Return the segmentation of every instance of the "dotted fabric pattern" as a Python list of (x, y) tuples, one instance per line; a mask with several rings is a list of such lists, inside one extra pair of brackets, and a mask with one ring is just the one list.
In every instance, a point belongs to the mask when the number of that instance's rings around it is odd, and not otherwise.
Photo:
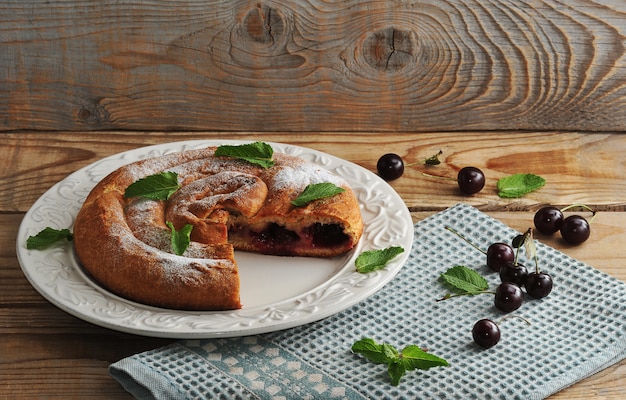
[[(459, 204), (415, 224), (415, 243), (407, 263), (396, 277), (375, 295), (340, 313), (320, 321), (288, 330), (242, 338), (180, 341), (174, 345), (128, 357), (112, 365), (110, 374), (138, 399), (197, 399), (201, 398), (318, 399), (335, 398), (358, 399), (542, 399), (626, 357), (626, 284), (538, 242), (537, 246), (540, 268), (554, 277), (554, 289), (548, 297), (537, 301), (527, 296), (521, 308), (510, 314), (525, 318), (508, 318), (499, 322), (503, 337), (495, 347), (485, 350), (474, 344), (471, 335), (472, 324), (484, 317), (499, 321), (505, 314), (493, 306), (493, 295), (464, 296), (436, 302), (449, 291), (438, 279), (451, 266), (462, 265), (473, 268), (487, 279), (493, 290), (499, 282), (498, 275), (486, 267), (484, 255), (444, 227), (449, 225), (483, 250), (496, 241), (510, 242), (517, 232), (468, 205)], [(406, 372), (397, 387), (391, 386), (385, 365), (371, 363), (350, 351), (351, 344), (364, 337), (391, 344), (398, 349), (415, 344), (448, 361), (450, 366)], [(520, 252), (520, 261), (533, 269), (535, 263)]]

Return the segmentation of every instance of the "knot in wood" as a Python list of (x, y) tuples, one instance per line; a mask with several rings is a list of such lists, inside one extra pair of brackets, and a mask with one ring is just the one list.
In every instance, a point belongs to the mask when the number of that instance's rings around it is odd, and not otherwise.
[(383, 71), (392, 72), (400, 70), (407, 66), (414, 58), (414, 51), (415, 47), (412, 32), (400, 30), (391, 27), (373, 33), (364, 41), (363, 48), (364, 60), (374, 68)]
[(109, 122), (109, 112), (100, 104), (89, 104), (81, 106), (81, 107), (76, 114), (80, 122), (89, 125), (100, 125)]
[(257, 43), (270, 46), (276, 42), (277, 38), (282, 37), (285, 33), (285, 28), (286, 24), (284, 19), (280, 12), (266, 5), (257, 4), (257, 6), (248, 12), (243, 21), (243, 30), (247, 37)]

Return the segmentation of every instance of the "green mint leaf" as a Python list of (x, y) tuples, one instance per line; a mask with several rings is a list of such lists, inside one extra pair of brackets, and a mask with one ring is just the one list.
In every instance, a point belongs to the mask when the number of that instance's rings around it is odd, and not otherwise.
[(64, 240), (70, 241), (73, 240), (73, 236), (69, 229), (65, 229), (59, 230), (47, 227), (41, 231), (37, 234), (28, 238), (26, 244), (27, 249), (31, 249), (40, 250), (45, 249), (51, 246), (59, 241)]
[(180, 187), (178, 180), (178, 174), (174, 172), (162, 172), (162, 173), (151, 175), (140, 179), (128, 186), (123, 196), (127, 198), (139, 197), (143, 197), (154, 200), (168, 200)]
[(404, 363), (406, 370), (412, 370), (416, 369), (425, 370), (438, 366), (448, 366), (448, 361), (429, 353), (414, 345), (409, 345), (402, 350), (401, 357), (403, 363)]
[(398, 386), (401, 378), (408, 370), (420, 369), (423, 370), (438, 366), (448, 366), (447, 361), (429, 353), (414, 345), (410, 345), (404, 348), (400, 354), (394, 346), (385, 343), (379, 344), (370, 338), (363, 338), (353, 344), (351, 348), (354, 353), (363, 355), (365, 358), (377, 364), (386, 364), (389, 377), (393, 386)]
[(392, 345), (385, 343), (384, 342), (381, 346), (383, 354), (388, 361), (386, 362), (392, 362), (399, 358), (399, 353), (397, 349)]
[(383, 249), (365, 251), (358, 256), (355, 261), (356, 271), (362, 273), (368, 273), (383, 268), (391, 260), (404, 251), (403, 247), (397, 246), (394, 246)]
[(475, 294), (483, 292), (488, 289), (489, 286), (487, 280), (475, 271), (462, 265), (458, 265), (449, 269), (441, 275), (441, 279), (462, 292), (469, 294)]
[(174, 226), (171, 222), (167, 221), (166, 224), (171, 230), (171, 241), (172, 249), (174, 253), (180, 256), (184, 253), (189, 245), (190, 241), (190, 235), (194, 225), (187, 224), (177, 232)]
[(308, 185), (303, 191), (295, 200), (291, 201), (291, 204), (297, 207), (305, 206), (311, 202), (319, 199), (328, 198), (345, 191), (346, 190), (331, 183), (327, 182), (321, 182), (323, 183), (312, 184)]
[(372, 338), (363, 338), (352, 345), (351, 349), (354, 353), (363, 355), (366, 359), (377, 364), (386, 364), (395, 358), (397, 358), (397, 351), (393, 352), (393, 348), (386, 347), (382, 344), (378, 344)]
[(499, 179), (497, 183), (498, 195), (503, 198), (517, 198), (536, 190), (544, 186), (546, 182), (544, 178), (533, 174), (515, 174), (510, 176)]
[(244, 160), (248, 162), (268, 169), (274, 165), (273, 156), (273, 149), (269, 144), (262, 142), (255, 142), (253, 143), (238, 145), (223, 145), (218, 147), (215, 152), (215, 156), (226, 157), (232, 157)]
[(391, 386), (398, 386), (400, 382), (401, 377), (405, 374), (406, 370), (405, 364), (399, 359), (388, 364), (388, 374), (391, 380)]
[(439, 152), (426, 159), (425, 158), (424, 164), (427, 165), (438, 165), (442, 162), (439, 160), (439, 156), (443, 154), (442, 150), (439, 151)]

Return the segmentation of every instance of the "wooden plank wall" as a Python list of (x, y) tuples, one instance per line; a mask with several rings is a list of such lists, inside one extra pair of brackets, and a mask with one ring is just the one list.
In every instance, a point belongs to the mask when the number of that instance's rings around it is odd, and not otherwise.
[(262, 0), (258, 1), (98, 0), (55, 1), (33, 0), (1, 0), (0, 5), (0, 131), (39, 130), (91, 131), (106, 130), (336, 131), (386, 131), (541, 130), (626, 131), (626, 2), (622, 0), (433, 0), (384, 1)]

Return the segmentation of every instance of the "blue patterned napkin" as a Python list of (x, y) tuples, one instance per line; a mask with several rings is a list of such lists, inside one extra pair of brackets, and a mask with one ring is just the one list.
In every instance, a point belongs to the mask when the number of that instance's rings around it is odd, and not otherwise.
[[(415, 240), (409, 260), (396, 277), (375, 295), (340, 313), (320, 321), (288, 330), (248, 337), (182, 341), (120, 360), (110, 367), (111, 375), (138, 399), (373, 399), (396, 398), (425, 399), (542, 399), (626, 357), (626, 284), (542, 244), (537, 244), (541, 268), (553, 276), (556, 285), (549, 296), (541, 300), (526, 299), (521, 308), (513, 313), (529, 320), (530, 326), (517, 317), (501, 321), (502, 339), (495, 347), (484, 351), (473, 343), (471, 333), (473, 323), (482, 318), (499, 319), (504, 315), (494, 307), (492, 295), (465, 296), (437, 302), (448, 290), (437, 279), (448, 268), (460, 264), (474, 268), (496, 288), (498, 277), (486, 267), (484, 255), (444, 228), (448, 224), (485, 250), (494, 241), (509, 241), (517, 232), (468, 205), (459, 204), (415, 224)], [(351, 344), (365, 336), (399, 347), (415, 344), (448, 361), (450, 366), (406, 372), (398, 386), (390, 386), (385, 366), (371, 363), (350, 351)]]

